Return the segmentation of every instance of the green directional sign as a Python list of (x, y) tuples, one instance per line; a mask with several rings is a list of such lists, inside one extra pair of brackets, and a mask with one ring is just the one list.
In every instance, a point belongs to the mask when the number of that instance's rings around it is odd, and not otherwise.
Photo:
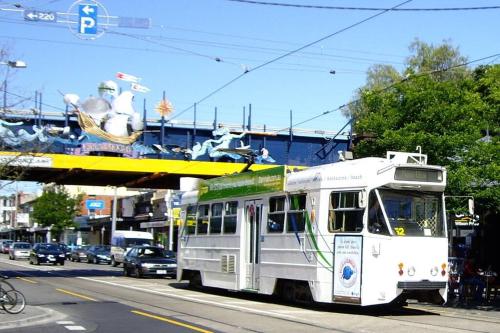
[(206, 180), (201, 182), (199, 190), (199, 201), (238, 197), (273, 192), (284, 190), (285, 174), (285, 165), (279, 167), (227, 176)]

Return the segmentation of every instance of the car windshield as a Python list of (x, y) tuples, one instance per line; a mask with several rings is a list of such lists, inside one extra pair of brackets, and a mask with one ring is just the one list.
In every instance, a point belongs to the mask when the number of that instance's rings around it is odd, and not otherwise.
[(15, 244), (13, 247), (16, 249), (30, 249), (31, 247), (31, 245), (27, 243), (18, 243), (20, 244)]
[(152, 240), (145, 239), (139, 238), (127, 238), (126, 241), (126, 246), (128, 247), (139, 246), (148, 245), (152, 245)]
[[(390, 226), (395, 236), (421, 236), (444, 237), (445, 233), (444, 225), (443, 221), (442, 200), (440, 193), (405, 191), (400, 191), (384, 189), (375, 190), (379, 193)], [(369, 206), (371, 207), (376, 197), (372, 195)]]
[(44, 244), (40, 246), (39, 249), (43, 250), (54, 251), (60, 251), (60, 247), (58, 245), (52, 244)]
[(110, 247), (108, 246), (104, 246), (96, 248), (96, 252), (101, 253), (109, 253), (110, 251)]
[(158, 248), (140, 248), (138, 251), (138, 256), (141, 257), (145, 257), (149, 258), (154, 257), (164, 257), (164, 254), (162, 249)]

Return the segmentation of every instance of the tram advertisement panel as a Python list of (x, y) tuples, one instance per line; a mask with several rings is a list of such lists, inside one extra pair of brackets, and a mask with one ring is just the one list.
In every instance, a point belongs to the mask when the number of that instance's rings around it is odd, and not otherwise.
[(362, 256), (362, 236), (342, 235), (336, 235), (335, 238), (334, 252), (335, 256), (333, 285), (333, 295), (334, 301), (353, 303), (361, 303), (361, 286)]

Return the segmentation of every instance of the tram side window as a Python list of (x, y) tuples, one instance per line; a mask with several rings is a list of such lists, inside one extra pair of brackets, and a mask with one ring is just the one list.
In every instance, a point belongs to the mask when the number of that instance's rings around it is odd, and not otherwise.
[(188, 234), (195, 234), (196, 228), (196, 206), (188, 206), (186, 212), (186, 224), (185, 226), (187, 235)]
[(285, 218), (285, 202), (286, 196), (280, 197), (271, 197), (269, 200), (269, 209), (267, 227), (267, 233), (279, 233), (283, 232), (284, 228)]
[(222, 220), (222, 214), (223, 204), (221, 203), (214, 203), (216, 204), (212, 204), (211, 208), (210, 225), (210, 234), (220, 234), (221, 230)]
[(358, 207), (358, 200), (359, 192), (354, 192), (332, 192), (330, 196), (328, 221), (328, 230), (331, 232), (358, 232), (362, 230), (363, 226), (363, 209)]
[(226, 202), (225, 205), (223, 223), (223, 233), (226, 234), (232, 234), (236, 233), (237, 221), (237, 212), (238, 204), (237, 200), (232, 202)]
[(198, 235), (203, 234), (207, 234), (208, 227), (209, 221), (209, 205), (204, 204), (206, 205), (199, 205), (198, 208), (197, 224), (196, 225), (197, 233)]
[(289, 210), (287, 214), (288, 216), (287, 232), (300, 232), (304, 231), (305, 227), (306, 199), (306, 194), (295, 194), (289, 196)]

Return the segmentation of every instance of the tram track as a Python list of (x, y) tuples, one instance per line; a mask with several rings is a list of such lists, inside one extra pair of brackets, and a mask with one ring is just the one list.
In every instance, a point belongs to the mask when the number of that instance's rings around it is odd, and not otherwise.
[[(255, 316), (265, 316), (282, 322), (287, 325), (294, 324), (298, 331), (318, 332), (331, 331), (346, 333), (356, 332), (357, 330), (335, 327), (322, 321), (313, 319), (320, 317), (328, 318), (340, 315), (355, 316), (359, 315), (396, 323), (409, 329), (441, 332), (473, 332), (482, 333), (500, 331), (500, 317), (489, 316), (485, 314), (460, 309), (440, 308), (412, 305), (396, 310), (397, 313), (391, 314), (388, 309), (380, 310), (373, 310), (366, 308), (356, 308), (326, 305), (321, 305), (305, 308), (291, 304), (284, 304), (285, 308), (279, 309), (284, 305), (278, 303), (268, 311), (253, 311)], [(141, 287), (126, 284), (132, 279), (115, 276), (112, 281), (107, 281), (105, 277), (92, 278), (76, 275), (68, 269), (47, 266), (42, 269), (25, 265), (16, 265), (23, 267), (41, 271), (50, 276), (65, 278), (76, 278), (87, 283), (79, 283), (78, 292), (94, 295), (103, 295), (120, 303), (136, 308), (146, 309), (154, 313), (163, 313), (167, 312), (169, 317), (178, 318), (189, 318), (197, 322), (210, 322), (216, 325), (222, 325), (230, 331), (267, 332), (250, 326), (237, 324), (231, 318), (235, 317), (229, 313), (221, 320), (213, 317), (180, 310), (166, 304), (156, 304), (137, 300), (137, 297), (129, 296), (108, 290), (104, 293), (99, 290), (94, 283), (101, 285), (118, 286), (132, 291), (143, 292), (161, 297), (167, 297), (188, 302), (212, 306), (247, 314), (253, 302), (262, 303), (270, 300), (259, 297), (256, 300), (245, 294), (237, 296), (238, 303), (234, 300), (235, 295), (231, 293), (231, 300), (225, 304), (222, 300), (228, 294), (219, 290), (207, 289), (209, 293), (191, 289), (155, 283), (149, 283), (145, 280), (141, 281)], [(20, 276), (40, 278), (44, 277), (22, 270), (15, 270)], [(496, 326), (496, 330), (474, 328), (477, 323)], [(60, 282), (44, 279), (43, 282), (54, 287), (60, 286)], [(424, 316), (432, 321), (436, 318), (446, 318), (446, 321), (432, 322), (421, 322)], [(180, 292), (185, 291), (184, 295), (192, 295), (188, 297), (179, 294), (166, 294), (173, 291), (168, 288), (172, 288)], [(468, 325), (461, 325), (460, 320), (468, 321)], [(363, 329), (364, 333), (378, 330), (369, 330)], [(292, 310), (287, 306), (296, 306)], [(118, 272), (114, 270), (110, 270), (114, 274)], [(414, 316), (413, 319), (407, 316)], [(304, 318), (313, 318), (309, 320)]]

